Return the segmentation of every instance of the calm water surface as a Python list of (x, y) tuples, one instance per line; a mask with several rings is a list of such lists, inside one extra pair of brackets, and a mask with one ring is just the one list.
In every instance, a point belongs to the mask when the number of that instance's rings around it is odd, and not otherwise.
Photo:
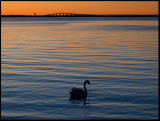
[[(1, 60), (2, 58), (1, 65), (1, 118), (4, 119), (14, 120), (27, 119), (34, 119), (38, 120), (43, 119), (67, 119), (71, 120), (76, 119), (145, 119), (158, 119), (158, 18), (149, 18), (143, 17), (135, 18), (93, 18), (28, 18), (13, 18), (2, 17), (1, 22)], [(68, 91), (73, 87), (83, 88), (83, 82), (90, 79), (91, 85), (87, 85), (88, 95), (86, 102), (90, 104), (83, 105), (83, 100), (69, 100), (70, 96)]]

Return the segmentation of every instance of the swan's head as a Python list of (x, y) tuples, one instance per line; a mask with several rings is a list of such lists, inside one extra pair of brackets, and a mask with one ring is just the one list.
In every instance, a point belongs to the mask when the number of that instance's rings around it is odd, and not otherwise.
[(90, 82), (91, 81), (87, 80), (83, 83), (88, 83), (90, 86)]

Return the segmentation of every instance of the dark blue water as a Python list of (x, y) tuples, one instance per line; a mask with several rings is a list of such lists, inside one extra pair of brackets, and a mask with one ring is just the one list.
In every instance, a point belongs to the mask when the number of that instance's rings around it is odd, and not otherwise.
[[(12, 18), (2, 17), (1, 24), (1, 42), (2, 52), (1, 71), (1, 119), (18, 120), (29, 119), (33, 120), (50, 119), (66, 119), (71, 120), (75, 119), (79, 120), (94, 119), (145, 119), (158, 119), (158, 19), (153, 17), (148, 18), (144, 17), (132, 18), (115, 18), (61, 18)], [(88, 79), (92, 85), (87, 85), (88, 93), (86, 101), (87, 105), (84, 105), (84, 100), (69, 100), (70, 96), (68, 91), (73, 87), (83, 88), (83, 82)]]

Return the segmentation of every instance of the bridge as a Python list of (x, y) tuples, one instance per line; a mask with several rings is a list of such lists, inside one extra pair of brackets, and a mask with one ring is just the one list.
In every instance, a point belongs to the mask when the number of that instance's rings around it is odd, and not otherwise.
[(48, 14), (51, 16), (75, 16), (79, 14), (71, 13), (62, 12), (58, 13)]

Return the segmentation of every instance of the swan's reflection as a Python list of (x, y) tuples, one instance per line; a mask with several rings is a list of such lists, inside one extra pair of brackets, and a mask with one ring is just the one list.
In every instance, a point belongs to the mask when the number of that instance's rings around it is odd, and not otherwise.
[(86, 102), (87, 97), (86, 97), (83, 99), (75, 99), (71, 97), (73, 96), (70, 96), (70, 102), (73, 104), (81, 104), (83, 101), (83, 105), (89, 104), (91, 103)]

